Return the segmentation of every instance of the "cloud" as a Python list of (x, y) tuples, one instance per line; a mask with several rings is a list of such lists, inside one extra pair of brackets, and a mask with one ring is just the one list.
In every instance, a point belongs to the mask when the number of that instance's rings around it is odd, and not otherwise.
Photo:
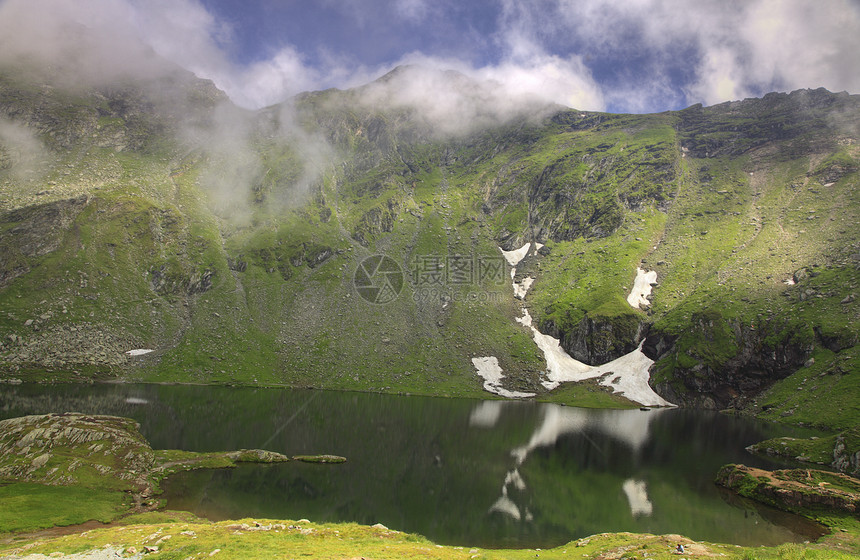
[(124, 76), (135, 75), (143, 78), (163, 70), (163, 61), (158, 61), (149, 48), (138, 39), (136, 30), (131, 24), (133, 10), (122, 1), (103, 0), (81, 3), (59, 0), (7, 0), (0, 5), (0, 64), (24, 67), (50, 69), (56, 78), (64, 78), (67, 83), (105, 83)]
[(581, 58), (577, 56), (562, 57), (538, 53), (525, 59), (503, 62), (497, 65), (475, 69), (475, 75), (500, 83), (505, 94), (514, 98), (536, 98), (566, 106), (586, 110), (603, 110), (605, 106), (603, 93)]
[[(592, 66), (605, 66), (599, 81), (613, 107), (628, 110), (666, 110), (666, 92), (675, 91), (668, 99), (682, 103), (702, 102), (709, 104), (780, 90), (823, 87), (860, 93), (860, 70), (856, 53), (860, 51), (860, 6), (852, 0), (823, 0), (814, 3), (803, 0), (709, 0), (694, 2), (683, 0), (536, 0), (527, 4), (505, 0), (498, 42), (514, 56), (523, 51), (575, 52)], [(635, 103), (626, 104), (619, 92), (632, 92)]]
[(373, 107), (387, 106), (411, 108), (437, 133), (457, 135), (470, 132), (478, 127), (502, 124), (515, 117), (542, 117), (559, 104), (598, 111), (603, 105), (601, 94), (581, 61), (575, 58), (566, 59), (550, 56), (535, 56), (527, 61), (509, 62), (476, 68), (457, 60), (436, 58), (414, 53), (395, 63), (399, 70), (359, 89), (363, 101)]
[[(145, 77), (165, 72), (166, 63), (212, 80), (243, 108), (256, 108), (276, 103), (302, 91), (333, 87), (352, 87), (401, 63), (418, 59), (447, 65), (473, 77), (495, 80), (517, 97), (528, 92), (574, 108), (637, 111), (665, 110), (697, 102), (712, 103), (779, 90), (821, 87), (860, 93), (860, 75), (856, 53), (860, 51), (860, 8), (855, 0), (708, 0), (677, 0), (483, 0), (472, 10), (444, 0), (327, 0), (319, 5), (363, 31), (386, 34), (378, 40), (402, 42), (404, 30), (437, 27), (449, 43), (444, 54), (436, 54), (437, 43), (385, 63), (365, 64), (351, 51), (305, 53), (286, 36), (270, 53), (261, 48), (254, 62), (242, 65), (234, 61), (236, 35), (233, 22), (221, 20), (199, 0), (87, 0), (5, 0), (0, 3), (0, 62), (45, 61), (65, 70), (70, 81), (103, 82), (124, 76)], [(481, 18), (483, 32), (477, 32), (476, 21), (453, 23), (457, 17)], [(377, 24), (378, 14), (389, 14), (391, 22)]]
[(748, 53), (748, 57), (737, 56), (734, 70), (753, 85), (774, 83), (787, 89), (822, 86), (832, 90), (846, 90), (860, 93), (860, 60), (857, 55), (860, 50), (860, 5), (848, 0), (828, 0), (812, 3), (796, 0), (760, 0), (747, 7), (746, 16), (738, 32), (743, 44), (737, 55)]
[(35, 135), (31, 129), (4, 118), (0, 118), (0, 172), (7, 172), (12, 179), (19, 180), (37, 177), (49, 158), (49, 152)]
[(281, 102), (298, 93), (315, 89), (324, 81), (323, 74), (305, 63), (301, 54), (291, 47), (285, 47), (269, 59), (253, 63), (249, 67), (214, 73), (200, 72), (212, 77), (213, 81), (227, 93), (236, 104), (247, 108), (260, 108)]
[(151, 48), (159, 55), (198, 75), (204, 75), (210, 78), (230, 73), (231, 68), (224, 47), (230, 43), (232, 32), (229, 25), (219, 21), (199, 3), (195, 0), (148, 0), (144, 3), (136, 4), (129, 2), (125, 5), (131, 13), (128, 21), (117, 23), (129, 25), (136, 30), (139, 40)]
[[(310, 64), (305, 55), (292, 46), (286, 46), (267, 58), (243, 67), (231, 65), (222, 44), (217, 37), (230, 37), (229, 27), (219, 23), (195, 0), (158, 0), (136, 15), (141, 36), (156, 52), (203, 77), (211, 79), (241, 107), (256, 108), (274, 104), (300, 92), (333, 86), (348, 87), (359, 85), (403, 63), (418, 63), (434, 68), (453, 68), (477, 79), (496, 81), (509, 97), (509, 106), (526, 97), (535, 98), (584, 109), (600, 109), (604, 107), (602, 95), (582, 59), (576, 55), (558, 56), (547, 53), (532, 45), (525, 44), (498, 63), (475, 66), (459, 60), (422, 53), (407, 54), (400, 59), (376, 68), (368, 68), (345, 55), (320, 57), (315, 67)], [(400, 18), (412, 24), (438, 20), (443, 7), (429, 4), (426, 0), (387, 0), (372, 3), (376, 10), (386, 5)], [(339, 9), (359, 14), (367, 11), (353, 1), (341, 5)], [(423, 104), (428, 109), (437, 113), (441, 111)]]

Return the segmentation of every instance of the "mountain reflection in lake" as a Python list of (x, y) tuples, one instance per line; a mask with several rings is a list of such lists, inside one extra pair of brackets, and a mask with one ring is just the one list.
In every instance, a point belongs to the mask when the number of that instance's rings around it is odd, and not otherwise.
[(419, 533), (439, 543), (494, 547), (551, 547), (598, 532), (617, 531), (682, 534), (694, 539), (742, 544), (771, 544), (815, 538), (821, 529), (810, 522), (744, 501), (715, 487), (712, 479), (721, 465), (734, 461), (771, 469), (785, 466), (747, 453), (744, 448), (755, 441), (788, 433), (786, 428), (708, 412), (671, 409), (655, 410), (592, 410), (529, 402), (484, 401), (300, 390), (144, 385), (62, 385), (5, 387), (0, 399), (0, 418), (65, 410), (135, 417), (153, 447), (206, 451), (261, 447), (289, 455), (331, 453), (349, 458), (343, 465), (318, 465), (295, 462), (272, 465), (244, 465), (234, 469), (196, 471), (173, 476), (164, 485), (168, 508), (188, 510), (213, 519), (252, 517), (381, 523), (393, 529)]

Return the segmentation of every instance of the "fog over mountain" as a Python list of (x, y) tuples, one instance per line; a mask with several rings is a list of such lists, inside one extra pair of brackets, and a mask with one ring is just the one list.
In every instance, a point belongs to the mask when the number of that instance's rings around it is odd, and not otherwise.
[[(630, 95), (646, 108), (657, 91), (672, 99), (706, 99), (723, 85), (733, 94), (815, 78), (854, 87), (842, 47), (853, 44), (854, 9), (838, 3), (839, 21), (781, 2), (767, 17), (760, 2), (744, 3), (733, 17), (707, 2), (690, 9), (689, 36), (668, 16), (669, 0), (634, 4), (631, 14), (650, 8), (654, 18), (636, 24), (612, 2), (538, 3), (546, 10), (528, 13), (512, 3), (486, 3), (500, 9), (494, 39), (506, 54), (492, 61), (415, 53), (398, 58), (413, 64), (327, 64), (281, 44), (265, 57), (245, 61), (228, 46), (241, 44), (241, 30), (215, 16), (217, 5), (189, 1), (147, 5), (101, 0), (79, 9), (64, 1), (0, 3), (0, 216), (0, 374), (7, 379), (116, 379), (293, 386), (484, 397), (488, 393), (573, 401), (595, 390), (604, 397), (710, 408), (730, 408), (842, 429), (856, 424), (852, 411), (858, 347), (860, 113), (858, 96), (816, 87), (654, 113), (604, 112), (624, 81), (599, 81), (607, 69), (577, 55), (546, 50), (546, 42), (572, 28), (593, 39), (590, 53), (606, 60), (637, 45), (659, 45), (658, 54), (675, 49), (674, 36), (686, 36), (691, 73), (668, 89), (660, 87), (660, 56), (640, 61), (656, 78)], [(834, 60), (806, 74), (776, 56), (771, 75), (757, 71), (770, 20), (786, 25), (803, 16), (828, 39), (808, 44), (810, 61)], [(442, 17), (421, 2), (400, 6), (402, 22)], [(702, 74), (708, 60), (719, 66), (705, 38), (723, 46), (730, 68)], [(632, 35), (622, 45), (604, 24), (610, 16)], [(725, 43), (729, 22), (740, 23), (744, 33)], [(535, 33), (549, 13), (558, 19), (543, 35)], [(692, 14), (710, 14), (712, 25), (692, 24)], [(635, 377), (639, 390), (623, 393)]]
[(79, 82), (98, 83), (123, 75), (151, 76), (164, 70), (153, 54), (214, 83), (242, 107), (254, 109), (281, 102), (303, 91), (360, 86), (406, 63), (438, 69), (454, 69), (475, 79), (496, 81), (514, 95), (527, 94), (573, 108), (622, 112), (644, 112), (678, 109), (698, 102), (712, 104), (793, 89), (824, 87), (832, 91), (860, 92), (856, 55), (860, 39), (860, 7), (850, 0), (827, 0), (823, 2), (756, 0), (745, 2), (650, 0), (632, 3), (618, 0), (541, 0), (524, 4), (505, 0), (483, 0), (464, 6), (451, 0), (375, 0), (276, 6), (261, 2), (235, 3), (225, 0), (184, 0), (138, 3), (127, 0), (94, 0), (83, 5), (65, 0), (4, 0), (0, 5), (0, 58), (13, 61), (39, 60)]

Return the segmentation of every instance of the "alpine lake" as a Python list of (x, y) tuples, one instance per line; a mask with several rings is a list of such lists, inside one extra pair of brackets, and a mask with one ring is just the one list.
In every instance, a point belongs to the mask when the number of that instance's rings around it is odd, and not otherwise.
[(187, 472), (172, 476), (163, 483), (167, 509), (186, 510), (213, 520), (245, 517), (376, 524), (423, 535), (440, 544), (502, 548), (549, 548), (596, 533), (624, 531), (659, 534), (681, 534), (693, 539), (748, 545), (766, 545), (813, 540), (825, 532), (813, 522), (735, 496), (714, 486), (713, 479), (720, 466), (735, 462), (770, 469), (794, 466), (750, 454), (744, 447), (761, 440), (784, 435), (809, 435), (790, 428), (714, 412), (677, 409), (623, 410), (586, 409), (523, 401), (478, 400), (304, 390), (175, 385), (112, 384), (70, 385), (5, 385), (0, 393), (0, 418), (59, 412), (119, 415), (136, 419), (153, 448), (213, 451), (259, 448), (291, 455), (334, 454), (348, 458), (346, 463), (330, 465), (297, 462)]

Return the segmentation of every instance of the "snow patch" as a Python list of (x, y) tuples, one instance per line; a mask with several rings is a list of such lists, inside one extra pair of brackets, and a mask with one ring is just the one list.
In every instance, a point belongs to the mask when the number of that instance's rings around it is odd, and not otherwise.
[(471, 361), (475, 367), (477, 372), (484, 380), (483, 388), (487, 391), (504, 397), (513, 398), (526, 398), (535, 396), (535, 394), (515, 391), (509, 391), (501, 386), (501, 380), (505, 377), (496, 357), (474, 357)]
[(513, 282), (514, 296), (519, 299), (524, 299), (528, 291), (534, 282), (534, 278), (528, 277), (519, 283)]
[(590, 373), (591, 367), (570, 357), (560, 346), (560, 341), (552, 336), (543, 334), (533, 326), (533, 321), (528, 311), (523, 309), (523, 317), (516, 319), (516, 321), (531, 329), (534, 340), (538, 347), (544, 354), (547, 364), (547, 380), (541, 383), (549, 390), (555, 389), (562, 381), (582, 381), (597, 376)]
[(506, 251), (500, 248), (500, 250), (506, 260), (510, 266), (516, 266), (527, 254), (530, 247), (530, 243), (525, 243), (521, 248), (514, 250), (510, 251)]
[(564, 382), (580, 381), (602, 377), (600, 384), (609, 388), (630, 400), (646, 406), (675, 406), (654, 392), (648, 383), (650, 377), (649, 368), (654, 362), (642, 353), (642, 343), (636, 350), (600, 366), (590, 366), (573, 359), (561, 348), (558, 340), (548, 335), (543, 335), (532, 326), (533, 336), (546, 357), (548, 366), (545, 379), (541, 384), (549, 390), (554, 389)]
[(147, 354), (153, 352), (153, 350), (151, 349), (134, 349), (132, 350), (126, 351), (125, 354), (131, 356), (138, 356)]
[(633, 288), (627, 298), (628, 303), (634, 308), (639, 309), (649, 306), (651, 302), (646, 298), (651, 294), (652, 288), (652, 284), (656, 283), (657, 275), (657, 271), (646, 271), (641, 268), (637, 267), (637, 275), (635, 279)]
[[(547, 370), (541, 383), (547, 390), (552, 390), (565, 382), (575, 382), (602, 377), (599, 383), (630, 400), (645, 406), (676, 406), (658, 395), (648, 384), (650, 375), (648, 370), (653, 363), (641, 350), (642, 344), (633, 352), (600, 366), (591, 366), (570, 357), (561, 346), (558, 339), (540, 332), (535, 326), (527, 309), (523, 309), (523, 316), (515, 320), (531, 330), (535, 343), (544, 354), (547, 364)], [(510, 391), (500, 386), (504, 376), (496, 357), (472, 358), (473, 365), (484, 380), (484, 389), (498, 395), (508, 397), (531, 397), (535, 394)], [(628, 301), (633, 308), (649, 304), (647, 297), (651, 291), (651, 284), (656, 283), (657, 273), (637, 268), (637, 276)], [(511, 279), (515, 277), (517, 264), (527, 255), (530, 247), (528, 243), (514, 251), (500, 250), (511, 267)], [(519, 282), (512, 282), (515, 297), (523, 301), (534, 282), (534, 278), (528, 277)], [(535, 244), (538, 249), (544, 245)]]
[(604, 376), (600, 383), (604, 386), (610, 387), (616, 392), (628, 399), (646, 406), (675, 406), (653, 391), (648, 382), (650, 377), (649, 369), (654, 362), (642, 352), (643, 341), (637, 349), (606, 364), (593, 368), (598, 376)]
[[(531, 243), (527, 243), (518, 249), (510, 251), (506, 251), (500, 248), (499, 248), (509, 265), (513, 267), (517, 266), (528, 253), (531, 245)], [(540, 243), (535, 243), (535, 251), (541, 249), (544, 245)]]

